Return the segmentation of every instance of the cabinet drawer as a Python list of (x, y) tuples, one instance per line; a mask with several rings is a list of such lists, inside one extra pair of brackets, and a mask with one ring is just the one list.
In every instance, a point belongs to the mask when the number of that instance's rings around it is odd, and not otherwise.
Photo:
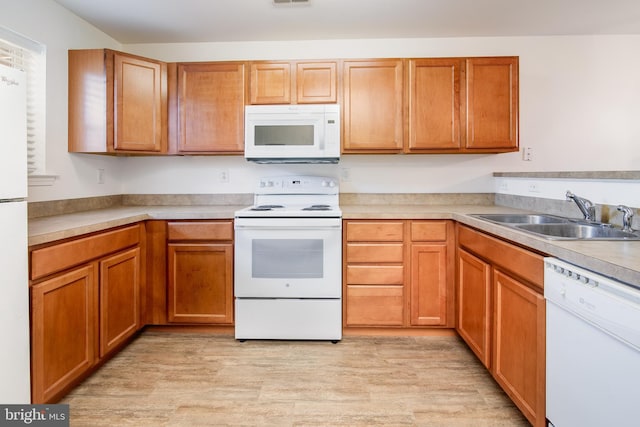
[(404, 271), (402, 265), (384, 266), (377, 266), (347, 265), (347, 275), (346, 280), (348, 284), (359, 285), (402, 285), (404, 278)]
[(199, 241), (222, 240), (232, 240), (233, 236), (233, 225), (232, 221), (222, 221), (218, 222), (208, 221), (200, 221), (196, 222), (168, 222), (168, 238), (170, 241), (175, 240), (192, 240)]
[(411, 221), (411, 241), (445, 241), (447, 238), (447, 221)]
[(395, 241), (399, 242), (403, 241), (403, 222), (397, 221), (399, 222), (348, 222), (346, 235), (347, 241), (368, 241), (372, 242), (381, 241)]
[(56, 272), (64, 270), (80, 264), (137, 244), (140, 240), (140, 226), (136, 225), (83, 238), (31, 251), (31, 280), (35, 280)]
[(364, 262), (369, 263), (380, 262), (401, 263), (403, 260), (403, 243), (389, 244), (371, 244), (349, 243), (346, 249), (347, 253), (346, 256), (347, 262), (351, 263)]
[(403, 326), (403, 286), (347, 286), (347, 297), (346, 322), (347, 326)]

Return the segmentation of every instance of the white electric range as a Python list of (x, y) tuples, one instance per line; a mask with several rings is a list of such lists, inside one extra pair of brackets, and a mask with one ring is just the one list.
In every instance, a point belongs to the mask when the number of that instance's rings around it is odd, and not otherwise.
[(339, 205), (339, 184), (331, 178), (312, 176), (281, 176), (260, 179), (254, 195), (254, 205), (235, 212), (235, 252), (234, 275), (235, 311), (235, 337), (240, 340), (253, 339), (290, 339), (339, 341), (342, 335), (342, 215)]

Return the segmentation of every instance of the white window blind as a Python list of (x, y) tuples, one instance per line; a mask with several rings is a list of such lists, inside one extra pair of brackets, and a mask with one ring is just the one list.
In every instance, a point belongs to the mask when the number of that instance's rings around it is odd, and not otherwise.
[(21, 69), (26, 72), (27, 88), (27, 150), (28, 174), (33, 175), (41, 175), (45, 173), (45, 108), (46, 86), (46, 50), (44, 46), (3, 27), (0, 27), (0, 63), (10, 67)]

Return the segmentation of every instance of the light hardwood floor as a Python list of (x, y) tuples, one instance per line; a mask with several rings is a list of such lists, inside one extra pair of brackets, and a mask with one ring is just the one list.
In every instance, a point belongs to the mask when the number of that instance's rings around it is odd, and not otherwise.
[(345, 337), (340, 343), (293, 341), (254, 341), (238, 342), (228, 335), (215, 335), (203, 333), (146, 331), (132, 343), (59, 403), (70, 403), (71, 426), (211, 426), (236, 425), (313, 426), (525, 426), (529, 424), (461, 340), (455, 337)]

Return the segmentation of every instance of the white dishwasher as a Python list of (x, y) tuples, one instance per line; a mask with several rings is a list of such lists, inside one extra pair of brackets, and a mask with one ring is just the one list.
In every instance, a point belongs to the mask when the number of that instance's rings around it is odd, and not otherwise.
[(554, 258), (545, 258), (546, 332), (546, 413), (550, 426), (566, 427), (639, 426), (640, 421), (640, 289), (616, 281)]

